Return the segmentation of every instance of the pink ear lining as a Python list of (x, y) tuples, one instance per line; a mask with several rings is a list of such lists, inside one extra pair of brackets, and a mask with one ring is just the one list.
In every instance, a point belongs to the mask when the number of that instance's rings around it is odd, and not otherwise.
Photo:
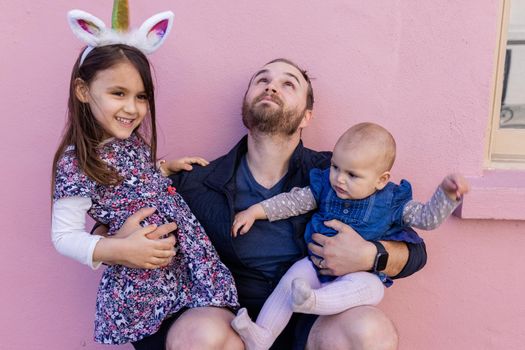
[(147, 36), (149, 37), (152, 35), (156, 36), (157, 37), (162, 38), (165, 34), (168, 27), (169, 21), (166, 19), (159, 22), (152, 27)]
[(87, 21), (82, 19), (78, 19), (77, 22), (78, 25), (85, 31), (89, 33), (94, 35), (99, 34), (100, 30), (93, 22)]

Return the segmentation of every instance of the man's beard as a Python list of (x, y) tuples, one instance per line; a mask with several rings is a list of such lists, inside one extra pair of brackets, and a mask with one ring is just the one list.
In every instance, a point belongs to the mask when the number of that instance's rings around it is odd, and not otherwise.
[(279, 98), (275, 97), (272, 99), (280, 108), (272, 108), (272, 106), (264, 105), (255, 106), (263, 98), (264, 98), (266, 94), (262, 94), (253, 101), (250, 106), (244, 99), (242, 110), (242, 117), (243, 123), (247, 129), (257, 131), (268, 134), (279, 134), (289, 136), (294, 134), (297, 130), (306, 112), (306, 108), (301, 112), (294, 110), (288, 110), (283, 107), (283, 103)]

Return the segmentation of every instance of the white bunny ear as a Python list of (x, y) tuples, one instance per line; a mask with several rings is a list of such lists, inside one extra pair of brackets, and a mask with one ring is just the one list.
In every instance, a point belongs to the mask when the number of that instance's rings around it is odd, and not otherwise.
[(104, 22), (95, 16), (80, 10), (73, 10), (68, 12), (67, 18), (73, 33), (80, 39), (85, 42), (88, 46), (84, 51), (80, 59), (80, 66), (91, 51), (97, 47), (116, 44), (124, 44), (135, 47), (146, 54), (156, 51), (163, 43), (172, 27), (174, 14), (170, 11), (163, 12), (155, 15), (146, 20), (137, 31), (129, 32), (121, 32), (106, 28)]
[(172, 11), (165, 11), (151, 17), (145, 21), (134, 35), (136, 40), (138, 41), (137, 46), (145, 53), (149, 54), (157, 50), (163, 43), (172, 28), (174, 15)]
[(89, 46), (94, 47), (98, 46), (101, 42), (102, 38), (107, 30), (104, 22), (95, 16), (86, 12), (79, 10), (72, 10), (68, 12), (67, 16), (69, 24), (73, 32), (77, 37), (83, 41)]

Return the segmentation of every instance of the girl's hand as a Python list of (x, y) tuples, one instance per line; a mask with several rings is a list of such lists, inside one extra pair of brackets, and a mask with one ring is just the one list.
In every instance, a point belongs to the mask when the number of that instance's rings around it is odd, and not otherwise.
[(464, 194), (468, 193), (469, 189), (469, 184), (467, 180), (460, 174), (448, 174), (443, 180), (441, 186), (446, 195), (452, 200), (456, 201), (460, 200), (463, 195)]
[(142, 208), (128, 218), (119, 230), (108, 240), (113, 240), (108, 243), (116, 245), (116, 253), (115, 262), (122, 265), (133, 268), (139, 268), (152, 269), (167, 266), (171, 261), (175, 253), (175, 248), (176, 240), (174, 234), (169, 234), (177, 229), (177, 225), (174, 223), (165, 224), (158, 227), (155, 225), (141, 226), (140, 222), (155, 212), (155, 208)]
[(209, 162), (203, 158), (199, 157), (185, 157), (183, 158), (168, 161), (164, 160), (159, 160), (157, 163), (157, 167), (160, 171), (162, 175), (166, 177), (175, 173), (182, 171), (182, 170), (187, 171), (191, 171), (193, 168), (192, 164), (197, 164), (203, 166), (209, 165)]
[[(119, 257), (118, 260), (121, 265), (134, 268), (153, 269), (167, 266), (176, 254), (175, 246), (176, 240), (174, 235), (170, 233), (176, 225), (166, 224), (159, 227), (155, 225), (148, 225), (135, 231), (126, 238), (117, 240), (120, 241)], [(166, 238), (159, 238), (166, 236)]]

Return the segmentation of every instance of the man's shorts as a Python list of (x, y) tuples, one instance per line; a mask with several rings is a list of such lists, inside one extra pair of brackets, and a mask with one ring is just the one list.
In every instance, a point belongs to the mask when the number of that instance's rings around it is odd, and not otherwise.
[[(283, 331), (274, 344), (271, 349), (276, 350), (284, 350), (288, 349), (293, 350), (301, 350), (305, 349), (310, 331), (315, 321), (318, 317), (317, 315), (297, 314), (293, 314), (292, 318), (287, 326)], [(136, 350), (164, 350), (168, 332), (173, 323), (188, 309), (184, 309), (171, 316), (162, 322), (161, 326), (157, 332), (138, 341), (131, 343)]]

